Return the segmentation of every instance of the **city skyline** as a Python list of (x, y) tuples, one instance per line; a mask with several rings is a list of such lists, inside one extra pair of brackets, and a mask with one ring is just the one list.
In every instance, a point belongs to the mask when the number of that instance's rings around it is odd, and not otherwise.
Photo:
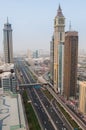
[(86, 19), (83, 17), (83, 21), (80, 16), (86, 16), (85, 15), (85, 8), (86, 2), (85, 0), (82, 2), (78, 2), (78, 0), (74, 1), (69, 1), (67, 0), (66, 2), (62, 0), (58, 1), (55, 0), (54, 2), (52, 1), (43, 1), (41, 2), (38, 0), (36, 2), (32, 1), (24, 0), (26, 1), (14, 1), (8, 0), (10, 1), (3, 0), (0, 5), (0, 20), (1, 18), (0, 27), (0, 52), (3, 52), (3, 25), (5, 22), (8, 15), (9, 19), (9, 23), (13, 24), (12, 25), (13, 31), (13, 44), (14, 52), (17, 51), (27, 51), (27, 49), (35, 50), (36, 49), (42, 49), (49, 50), (50, 48), (50, 42), (52, 34), (54, 30), (53, 29), (54, 17), (58, 8), (59, 2), (61, 6), (64, 13), (66, 17), (66, 27), (65, 31), (69, 30), (69, 24), (71, 20), (72, 31), (74, 29), (79, 32), (79, 50), (81, 49), (85, 49), (86, 51), (85, 38), (85, 33), (86, 31), (84, 26), (86, 21)]
[[(66, 2), (62, 0), (56, 1), (51, 1), (47, 0), (42, 1), (38, 0), (34, 2), (26, 0), (13, 0), (15, 1), (10, 0), (8, 1), (4, 0), (0, 4), (0, 14), (1, 18), (0, 27), (0, 86), (0, 130), (11, 130), (15, 129), (22, 130), (58, 130), (85, 130), (86, 128), (86, 58), (85, 31), (85, 23), (86, 19), (83, 17), (83, 21), (80, 17), (85, 15), (85, 8), (86, 2), (78, 2), (78, 0), (74, 1), (74, 0), (70, 1), (66, 0)], [(79, 53), (78, 54), (79, 50), (84, 50), (83, 54)]]

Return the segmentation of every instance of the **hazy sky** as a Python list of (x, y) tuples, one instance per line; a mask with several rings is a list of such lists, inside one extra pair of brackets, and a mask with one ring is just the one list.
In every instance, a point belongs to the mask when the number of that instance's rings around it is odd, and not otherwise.
[(4, 23), (6, 23), (7, 15), (9, 18), (9, 23), (13, 24), (12, 25), (13, 33), (13, 43), (14, 51), (18, 51), (30, 49), (33, 50), (38, 49), (42, 49), (49, 50), (50, 48), (50, 44), (52, 33), (53, 35), (54, 27), (53, 29), (54, 18), (56, 15), (59, 3), (60, 3), (63, 13), (66, 19), (66, 25), (65, 30), (66, 32), (69, 28), (69, 22), (71, 19), (72, 29), (78, 31), (79, 33), (79, 49), (85, 49), (86, 51), (86, 0), (0, 0), (0, 51), (3, 51), (3, 31)]

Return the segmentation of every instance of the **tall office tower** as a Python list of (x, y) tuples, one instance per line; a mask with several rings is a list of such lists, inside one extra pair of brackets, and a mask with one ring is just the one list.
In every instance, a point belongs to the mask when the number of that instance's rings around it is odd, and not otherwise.
[(54, 23), (54, 88), (55, 92), (56, 92), (60, 91), (63, 84), (63, 60), (62, 55), (63, 57), (63, 49), (65, 34), (65, 19), (62, 12), (60, 5), (59, 6), (56, 17), (55, 16)]
[(7, 18), (7, 22), (8, 23), (4, 24), (3, 34), (4, 36), (3, 40), (4, 48), (4, 57), (5, 63), (13, 63), (13, 51), (12, 38), (12, 34), (11, 23), (10, 25)]
[(69, 99), (70, 97), (75, 98), (76, 94), (77, 77), (77, 70), (78, 54), (78, 32), (74, 31), (69, 31), (65, 33), (65, 38), (64, 53), (64, 94), (65, 98)]
[(53, 77), (54, 67), (54, 63), (53, 65), (54, 61), (54, 36), (52, 36), (52, 41), (50, 43), (50, 76), (53, 84), (53, 79), (54, 81)]
[(86, 114), (86, 81), (80, 81), (80, 87), (79, 94), (80, 92), (79, 97), (79, 109), (82, 113)]

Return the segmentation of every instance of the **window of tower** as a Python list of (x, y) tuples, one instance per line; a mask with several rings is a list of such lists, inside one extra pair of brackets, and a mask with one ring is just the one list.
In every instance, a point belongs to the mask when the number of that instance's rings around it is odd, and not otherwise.
[(62, 32), (60, 32), (60, 41), (62, 41)]
[(55, 18), (54, 23), (56, 26), (56, 20)]
[(55, 77), (54, 78), (56, 82), (56, 69), (54, 70), (55, 76), (54, 74)]

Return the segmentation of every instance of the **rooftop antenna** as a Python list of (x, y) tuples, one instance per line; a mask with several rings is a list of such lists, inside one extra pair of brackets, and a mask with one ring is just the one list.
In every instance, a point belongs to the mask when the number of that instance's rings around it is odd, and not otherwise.
[(9, 23), (8, 18), (7, 16), (7, 25)]

